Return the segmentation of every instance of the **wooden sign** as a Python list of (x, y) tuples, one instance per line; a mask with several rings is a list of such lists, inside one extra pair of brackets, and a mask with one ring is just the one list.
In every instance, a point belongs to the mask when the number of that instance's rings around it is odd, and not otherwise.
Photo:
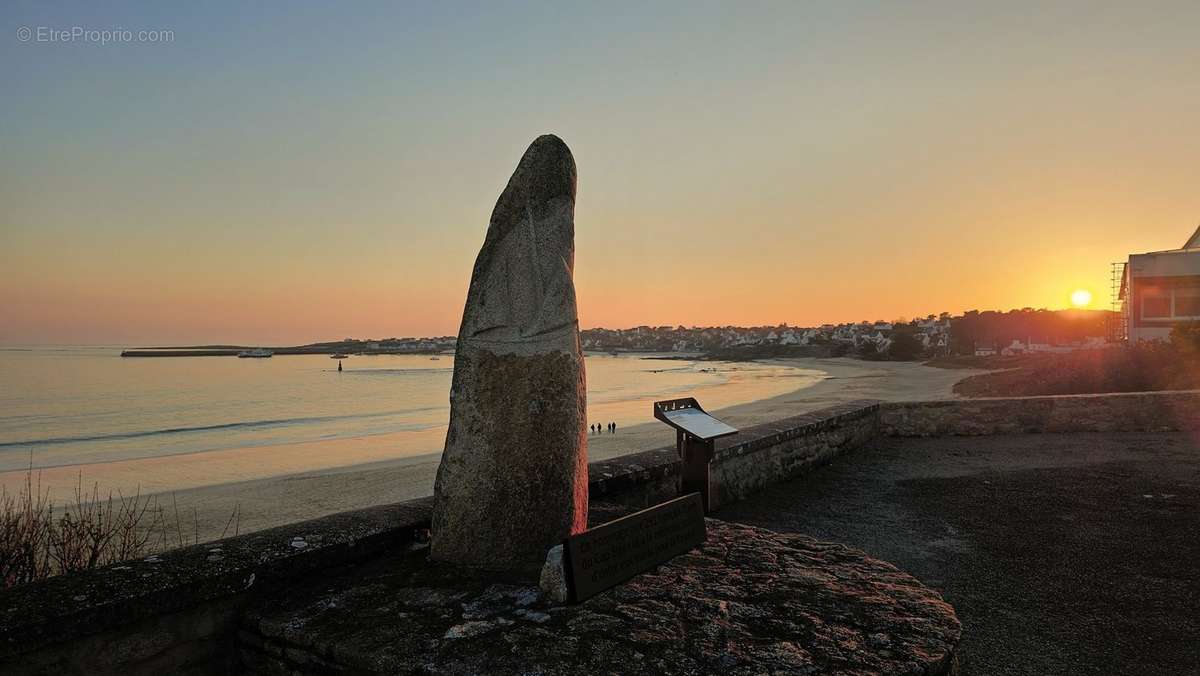
[(656, 566), (703, 543), (706, 538), (703, 503), (699, 494), (692, 493), (604, 524), (571, 537), (565, 542), (566, 566), (572, 601), (579, 602)]

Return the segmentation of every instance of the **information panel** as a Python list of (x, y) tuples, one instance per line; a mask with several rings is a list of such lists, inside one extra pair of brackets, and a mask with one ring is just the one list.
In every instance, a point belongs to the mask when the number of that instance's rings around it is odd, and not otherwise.
[(566, 542), (565, 551), (567, 559), (568, 580), (573, 601), (579, 602), (656, 566), (703, 543), (706, 538), (703, 503), (699, 494), (692, 493), (601, 525), (571, 537)]
[(698, 409), (692, 408), (683, 408), (671, 411), (664, 411), (663, 414), (669, 422), (692, 435), (702, 439), (712, 439), (737, 433), (738, 430)]

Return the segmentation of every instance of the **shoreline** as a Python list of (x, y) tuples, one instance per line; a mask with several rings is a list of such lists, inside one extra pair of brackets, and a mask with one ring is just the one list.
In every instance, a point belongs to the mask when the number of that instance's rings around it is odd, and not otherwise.
[[(441, 453), (434, 453), (319, 469), (267, 478), (224, 483), (154, 494), (164, 509), (177, 501), (182, 521), (191, 521), (195, 532), (184, 537), (198, 537), (200, 542), (219, 538), (236, 509), (240, 514), (240, 533), (245, 533), (344, 511), (430, 496)], [(820, 381), (784, 394), (710, 411), (717, 417), (739, 429), (853, 400), (913, 401), (958, 398), (952, 391), (954, 383), (983, 370), (935, 368), (916, 362), (869, 362), (848, 358), (788, 358), (765, 360), (774, 364), (822, 371), (827, 375)], [(642, 451), (674, 446), (674, 434), (668, 427), (652, 419), (648, 410), (645, 423), (619, 428), (616, 434), (589, 435), (588, 461), (603, 460)]]

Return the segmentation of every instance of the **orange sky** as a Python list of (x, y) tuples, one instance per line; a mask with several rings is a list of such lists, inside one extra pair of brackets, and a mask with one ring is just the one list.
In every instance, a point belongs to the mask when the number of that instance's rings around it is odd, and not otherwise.
[[(722, 5), (578, 14), (541, 11), (454, 16), (435, 9), (393, 9), (413, 16), (323, 16), (318, 8), (244, 29), (138, 8), (89, 20), (174, 28), (178, 39), (171, 45), (3, 45), (5, 105), (0, 119), (0, 343), (137, 344), (222, 341), (273, 344), (336, 338), (447, 334), (456, 331), (469, 276), (493, 203), (528, 141), (541, 132), (559, 133), (573, 149), (579, 169), (576, 277), (583, 326), (821, 323), (1027, 306), (1063, 308), (1076, 287), (1094, 291), (1096, 307), (1108, 305), (1108, 264), (1134, 252), (1178, 247), (1200, 220), (1200, 101), (1198, 7), (1193, 3), (1145, 11), (1087, 5), (1019, 8), (781, 6), (737, 14)], [(6, 17), (28, 25), (77, 19), (65, 9), (24, 8), (65, 15)]]

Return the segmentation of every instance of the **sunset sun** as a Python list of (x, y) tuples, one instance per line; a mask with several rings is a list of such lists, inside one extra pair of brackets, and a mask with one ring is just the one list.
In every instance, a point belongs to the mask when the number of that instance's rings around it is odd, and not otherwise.
[(1081, 308), (1090, 305), (1092, 300), (1092, 293), (1085, 289), (1078, 289), (1071, 293), (1071, 302), (1074, 307)]

